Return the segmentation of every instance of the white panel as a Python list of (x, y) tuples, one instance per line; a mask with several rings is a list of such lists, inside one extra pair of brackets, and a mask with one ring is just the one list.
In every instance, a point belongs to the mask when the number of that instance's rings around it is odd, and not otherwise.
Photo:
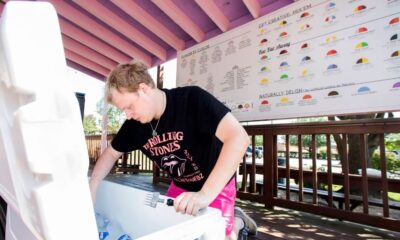
[(198, 85), (210, 92), (227, 105), (239, 120), (244, 121), (361, 113), (383, 111), (400, 110), (400, 35), (400, 1), (376, 1), (372, 0), (358, 1), (303, 0), (295, 3), (181, 52), (178, 56), (178, 67), (177, 82), (179, 86)]
[(0, 192), (12, 209), (8, 214), (7, 230), (13, 239), (57, 239), (98, 239), (97, 231), (87, 177), (88, 165), (88, 155), (77, 100), (68, 84), (65, 59), (56, 11), (50, 3), (38, 2), (9, 1), (5, 6), (0, 24), (0, 133), (0, 176)]

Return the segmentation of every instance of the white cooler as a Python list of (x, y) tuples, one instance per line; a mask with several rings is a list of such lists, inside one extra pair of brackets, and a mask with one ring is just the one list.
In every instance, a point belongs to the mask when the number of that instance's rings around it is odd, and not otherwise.
[[(172, 206), (168, 206), (164, 203), (158, 203), (155, 208), (148, 205), (148, 200), (152, 195), (150, 192), (107, 181), (103, 181), (99, 187), (96, 200), (96, 212), (104, 216), (111, 221), (119, 222), (125, 232), (133, 239), (148, 240), (152, 239), (157, 240), (161, 239), (165, 240), (182, 239), (224, 239), (225, 233), (224, 221), (219, 210), (212, 208), (202, 209), (197, 217), (176, 213)], [(161, 200), (166, 197), (160, 196)]]
[[(0, 21), (0, 195), (8, 203), (6, 230), (6, 240), (74, 240), (78, 239), (93, 240), (99, 239), (88, 183), (87, 172), (89, 163), (78, 103), (67, 78), (66, 64), (56, 10), (48, 2), (39, 2), (8, 1), (5, 6)], [(112, 220), (118, 221), (126, 232), (134, 239), (224, 239), (224, 222), (219, 211), (212, 209), (205, 209), (200, 215), (195, 217), (176, 213), (173, 208), (160, 204), (155, 209), (145, 205), (144, 198), (148, 192), (109, 182), (103, 182), (98, 191), (96, 210)]]

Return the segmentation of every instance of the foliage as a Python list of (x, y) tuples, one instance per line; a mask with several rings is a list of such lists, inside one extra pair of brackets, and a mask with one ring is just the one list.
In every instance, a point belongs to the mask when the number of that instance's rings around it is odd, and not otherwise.
[[(124, 114), (120, 110), (113, 106), (109, 104), (105, 105), (105, 103), (104, 99), (103, 99), (98, 102), (96, 106), (97, 108), (97, 113), (101, 116), (103, 116), (105, 106), (106, 108), (107, 106), (108, 124), (107, 128), (108, 134), (113, 134), (117, 133), (122, 124), (125, 120), (125, 118)], [(102, 120), (100, 120), (98, 125), (102, 126)]]
[(392, 200), (396, 201), (400, 201), (400, 194), (398, 193), (392, 192), (388, 192), (388, 197)]
[[(303, 148), (308, 148), (310, 153), (311, 153), (312, 135), (302, 135), (301, 139)], [(326, 136), (324, 135), (315, 135), (316, 146), (318, 150), (319, 147), (326, 146)], [(289, 139), (290, 145), (297, 145), (298, 143), (298, 137), (294, 135), (290, 135)]]
[(95, 116), (91, 114), (90, 115), (86, 115), (83, 120), (83, 126), (85, 135), (90, 135), (99, 134), (101, 131), (98, 125), (97, 124), (97, 120)]
[(386, 150), (391, 150), (400, 149), (400, 134), (398, 133), (393, 133), (385, 136), (385, 146)]
[[(396, 133), (398, 134), (389, 134), (385, 136), (385, 141), (386, 159), (386, 165), (387, 171), (392, 173), (398, 171), (400, 171), (400, 159), (397, 159), (397, 156), (392, 152), (388, 152), (396, 149), (400, 149), (400, 134)], [(379, 150), (373, 152), (372, 159), (372, 166), (377, 169), (381, 169), (380, 164), (380, 157)]]
[[(343, 185), (332, 184), (332, 191), (335, 192), (341, 191), (343, 189)], [(323, 183), (320, 184), (318, 189), (320, 189), (328, 191), (328, 185)]]
[[(395, 154), (391, 152), (387, 152), (386, 155), (386, 167), (387, 171), (393, 173), (397, 171), (400, 171), (400, 159), (397, 159), (396, 155)], [(372, 159), (372, 167), (376, 169), (381, 169), (380, 162), (380, 156), (379, 151), (375, 151), (373, 154)]]
[[(302, 135), (301, 141), (302, 143), (303, 148), (308, 148), (309, 152), (310, 153), (311, 153), (312, 135)], [(317, 122), (323, 122), (327, 120), (327, 118), (325, 117), (317, 117), (315, 118), (300, 118), (295, 121), (298, 123)], [(324, 135), (315, 135), (316, 146), (318, 150), (319, 147), (326, 146), (326, 136)], [(289, 141), (290, 145), (296, 145), (297, 147), (298, 141), (298, 137), (294, 135), (290, 135), (289, 137)]]
[(255, 145), (258, 146), (263, 146), (263, 136), (261, 135), (256, 135), (255, 138)]

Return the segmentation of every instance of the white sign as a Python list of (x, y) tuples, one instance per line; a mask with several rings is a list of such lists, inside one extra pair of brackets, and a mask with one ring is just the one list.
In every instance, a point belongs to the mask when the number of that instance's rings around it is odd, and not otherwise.
[(230, 108), (235, 116), (242, 121), (277, 119), (297, 117), (336, 115), (359, 113), (400, 110), (400, 0), (377, 1), (373, 0), (344, 0), (338, 1), (316, 0), (303, 0), (290, 5), (183, 51), (178, 54), (177, 86), (198, 85), (215, 96)]

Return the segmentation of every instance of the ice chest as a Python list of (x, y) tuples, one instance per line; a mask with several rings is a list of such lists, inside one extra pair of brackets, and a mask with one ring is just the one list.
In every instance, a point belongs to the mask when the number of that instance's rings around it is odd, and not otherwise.
[[(155, 208), (148, 205), (148, 199), (151, 194), (150, 192), (107, 181), (103, 181), (99, 187), (96, 200), (96, 212), (105, 216), (111, 221), (115, 220), (120, 223), (125, 232), (129, 234), (133, 239), (148, 240), (153, 240), (164, 239), (168, 240), (179, 239), (224, 239), (225, 233), (224, 221), (219, 210), (211, 208), (203, 209), (196, 217), (175, 212), (174, 208), (163, 203), (158, 203)], [(165, 198), (163, 195), (159, 198)]]
[[(6, 240), (69, 240), (74, 239), (97, 240), (98, 236), (87, 176), (88, 166), (88, 157), (78, 103), (69, 85), (66, 72), (66, 64), (56, 10), (48, 2), (31, 2), (11, 1), (6, 3), (0, 22), (0, 195), (7, 203)], [(117, 220), (134, 239), (224, 239), (224, 225), (220, 212), (214, 209), (207, 209), (196, 217), (178, 214), (170, 207), (159, 205), (156, 209), (144, 205), (144, 198), (148, 192), (109, 182), (103, 182), (98, 191), (96, 210), (104, 214), (112, 220)]]

